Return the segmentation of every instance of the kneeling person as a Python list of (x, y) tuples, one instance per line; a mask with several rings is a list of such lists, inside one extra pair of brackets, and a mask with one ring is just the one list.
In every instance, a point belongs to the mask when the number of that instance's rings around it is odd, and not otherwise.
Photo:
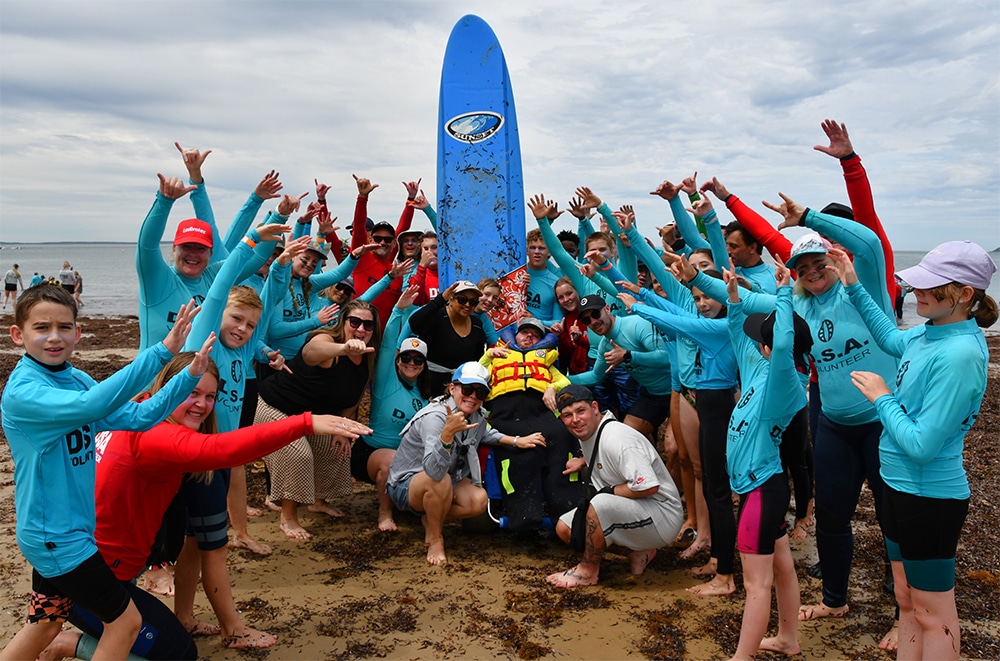
[(448, 388), (448, 395), (434, 400), (416, 414), (401, 432), (402, 439), (390, 467), (387, 488), (388, 493), (397, 509), (421, 514), (426, 533), (425, 542), (428, 546), (427, 561), (434, 565), (446, 563), (442, 529), (444, 520), (472, 518), (485, 511), (489, 499), (482, 485), (482, 473), (477, 452), (480, 443), (528, 447), (544, 444), (544, 436), (536, 433), (516, 439), (488, 427), (480, 409), (489, 392), (487, 369), (476, 362), (466, 362), (457, 369)]
[[(598, 492), (590, 501), (586, 524), (586, 546), (580, 563), (571, 569), (548, 576), (547, 580), (558, 587), (572, 587), (597, 584), (601, 561), (608, 546), (615, 545), (628, 548), (632, 574), (641, 575), (659, 548), (671, 544), (679, 532), (684, 516), (679, 494), (661, 458), (641, 433), (616, 420), (610, 412), (601, 413), (592, 393), (584, 386), (572, 385), (563, 389), (556, 398), (563, 424), (581, 442), (584, 457), (567, 461), (566, 473), (582, 470), (585, 464), (591, 467), (590, 482)], [(561, 516), (555, 530), (562, 541), (569, 543), (576, 509)]]

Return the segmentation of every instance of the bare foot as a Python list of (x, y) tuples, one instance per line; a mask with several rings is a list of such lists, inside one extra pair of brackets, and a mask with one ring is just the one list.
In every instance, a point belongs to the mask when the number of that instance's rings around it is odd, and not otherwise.
[(378, 523), (378, 529), (381, 531), (397, 531), (397, 526), (393, 519), (391, 511), (388, 513), (379, 512)]
[(545, 580), (557, 587), (564, 588), (570, 588), (589, 585), (596, 585), (600, 576), (596, 573), (589, 575), (585, 573), (580, 569), (580, 565), (565, 571), (549, 575)]
[(427, 555), (427, 562), (432, 565), (439, 565), (446, 564), (447, 560), (445, 554), (443, 540), (429, 544)]
[(257, 518), (263, 516), (263, 512), (261, 509), (249, 506), (246, 507), (246, 513), (248, 517)]
[(239, 633), (223, 637), (222, 643), (226, 648), (245, 649), (253, 648), (257, 649), (270, 647), (276, 643), (276, 636), (248, 627), (244, 625), (239, 629)]
[(702, 584), (686, 588), (689, 593), (701, 596), (723, 596), (735, 593), (735, 584), (732, 575), (725, 576), (717, 575), (712, 580)]
[(292, 539), (303, 540), (311, 539), (312, 535), (301, 526), (297, 521), (291, 522), (282, 521), (279, 527), (286, 536)]
[(281, 513), (281, 508), (280, 504), (276, 504), (271, 500), (270, 496), (265, 498), (264, 504), (267, 508), (273, 511)]
[(168, 596), (174, 596), (174, 584), (173, 567), (169, 566), (146, 571), (143, 575), (141, 587), (145, 590), (152, 593)]
[(796, 519), (794, 527), (789, 534), (789, 538), (792, 540), (805, 540), (808, 536), (808, 532), (806, 520), (805, 518), (801, 519)]
[(630, 566), (631, 574), (637, 576), (643, 574), (650, 561), (654, 558), (657, 552), (655, 548), (650, 550), (642, 550), (634, 551), (629, 554)]
[(37, 657), (37, 661), (57, 661), (66, 658), (72, 659), (75, 658), (77, 648), (81, 635), (79, 632), (66, 631), (61, 631), (55, 638)]
[(221, 632), (221, 628), (219, 625), (213, 624), (199, 620), (193, 620), (189, 622), (182, 622), (182, 625), (191, 636), (208, 636), (219, 635)]
[(889, 631), (885, 635), (879, 643), (878, 647), (886, 651), (897, 651), (898, 646), (899, 622), (895, 620), (893, 625)]
[(846, 604), (837, 608), (831, 608), (822, 603), (817, 604), (800, 606), (798, 617), (799, 621), (806, 621), (828, 617), (844, 617), (849, 611), (849, 605)]
[[(696, 537), (695, 541), (678, 556), (682, 559), (690, 559), (702, 551), (711, 549), (711, 538), (707, 537)], [(712, 572), (714, 574), (714, 567)]]
[(777, 637), (770, 637), (762, 640), (759, 646), (760, 650), (772, 651), (788, 655), (796, 655), (800, 653), (800, 647), (797, 640), (789, 641), (785, 641)]
[(258, 541), (248, 535), (241, 535), (237, 533), (233, 537), (229, 544), (230, 547), (239, 548), (245, 548), (258, 555), (269, 555), (272, 551), (271, 547), (264, 543)]
[(691, 575), (696, 576), (714, 576), (717, 572), (717, 558), (710, 558), (710, 560), (703, 566), (690, 570)]
[(315, 513), (324, 513), (334, 518), (340, 518), (344, 517), (344, 513), (340, 510), (333, 507), (324, 501), (319, 501), (307, 507), (308, 511)]

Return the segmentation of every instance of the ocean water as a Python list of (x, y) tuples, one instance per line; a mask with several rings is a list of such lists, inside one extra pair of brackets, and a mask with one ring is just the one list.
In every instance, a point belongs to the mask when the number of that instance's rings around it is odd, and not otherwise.
[[(84, 280), (83, 300), (85, 305), (82, 311), (84, 315), (117, 316), (138, 315), (138, 281), (135, 269), (135, 245), (110, 243), (81, 244), (77, 243), (3, 245), (0, 251), (0, 273), (5, 273), (15, 262), (18, 266), (26, 286), (35, 272), (46, 275), (56, 275), (65, 261), (69, 261), (75, 270), (79, 271)], [(895, 269), (901, 270), (917, 264), (924, 255), (924, 251), (895, 251)], [(922, 322), (915, 312), (915, 298), (911, 294), (904, 299), (904, 325), (909, 326)], [(1000, 275), (995, 275), (987, 292), (1000, 303)], [(171, 244), (165, 243), (160, 246), (166, 260), (170, 260)], [(1000, 255), (993, 254), (994, 261), (1000, 261)]]

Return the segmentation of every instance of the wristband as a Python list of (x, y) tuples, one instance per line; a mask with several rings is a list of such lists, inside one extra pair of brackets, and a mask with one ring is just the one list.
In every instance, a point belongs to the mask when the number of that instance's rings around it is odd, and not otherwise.
[(248, 236), (243, 238), (243, 242), (247, 244), (251, 249), (255, 248), (257, 244), (257, 242), (252, 239)]
[(615, 495), (614, 491), (615, 487), (616, 486), (608, 486), (601, 489), (596, 493), (601, 494), (603, 494), (601, 493)]
[(449, 450), (453, 448), (454, 443), (445, 443), (442, 438), (441, 443), (444, 448)]
[(714, 207), (710, 212), (700, 217), (704, 222), (709, 222), (717, 218), (717, 214)]
[(612, 264), (609, 260), (605, 260), (604, 265), (602, 266), (597, 266), (596, 268), (602, 272), (610, 270)]
[(514, 448), (518, 448), (518, 441), (520, 437), (519, 436), (515, 436), (512, 444)]

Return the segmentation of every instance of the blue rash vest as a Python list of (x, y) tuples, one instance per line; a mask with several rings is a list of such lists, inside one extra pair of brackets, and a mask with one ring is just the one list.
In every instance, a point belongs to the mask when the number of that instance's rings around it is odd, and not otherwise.
[(791, 286), (784, 286), (778, 289), (772, 351), (770, 361), (761, 356), (757, 343), (744, 334), (743, 325), (747, 315), (741, 303), (730, 303), (727, 320), (741, 375), (741, 389), (740, 398), (731, 416), (727, 433), (727, 465), (732, 490), (742, 495), (760, 486), (772, 476), (783, 472), (779, 447), (783, 432), (797, 412), (807, 405), (806, 392), (795, 369), (793, 356), (794, 330), (792, 315)]
[(391, 313), (384, 332), (382, 342), (383, 349), (377, 358), (372, 386), (370, 425), (374, 432), (363, 440), (374, 448), (386, 448), (395, 450), (399, 445), (401, 432), (410, 419), (421, 409), (428, 404), (428, 400), (423, 397), (417, 385), (408, 383), (400, 379), (396, 371), (396, 351), (402, 338), (400, 334), (406, 320), (415, 308), (411, 307), (404, 311), (394, 306)]
[(886, 484), (899, 491), (929, 498), (968, 499), (971, 494), (963, 464), (964, 437), (976, 420), (986, 388), (989, 356), (983, 333), (973, 319), (937, 326), (930, 322), (904, 331), (898, 330), (893, 317), (885, 315), (862, 285), (856, 283), (846, 289), (882, 349), (901, 359), (894, 379), (886, 382), (894, 394), (880, 396), (874, 404), (884, 428), (879, 443), (881, 474)]
[(730, 338), (727, 319), (711, 319), (692, 314), (666, 300), (661, 300), (661, 309), (638, 303), (631, 308), (633, 313), (649, 321), (662, 330), (669, 331), (688, 338), (697, 344), (699, 348), (695, 365), (696, 388), (700, 389), (713, 390), (726, 390), (737, 386), (738, 382), (736, 358)]
[(130, 364), (101, 383), (66, 362), (61, 370), (50, 370), (25, 354), (10, 374), (0, 405), (3, 427), (14, 462), (16, 537), (23, 555), (42, 576), (50, 578), (70, 572), (98, 551), (95, 540), (95, 437), (100, 430), (146, 430), (165, 419), (195, 388), (199, 380), (185, 369), (154, 395), (142, 403), (128, 401), (147, 385), (172, 356), (160, 342), (142, 353)]
[[(773, 295), (776, 290), (775, 270), (773, 266), (762, 262), (755, 266), (751, 267), (735, 266), (736, 275), (743, 277), (752, 284), (753, 290)], [(722, 267), (728, 268), (729, 257), (721, 227), (717, 215), (713, 220), (704, 222), (714, 261), (718, 270), (722, 271)]]
[(709, 242), (699, 233), (697, 225), (693, 219), (686, 210), (684, 204), (679, 195), (675, 195), (669, 202), (670, 207), (675, 224), (678, 231), (685, 244), (684, 255), (689, 256), (694, 250), (701, 249), (711, 249)]
[(527, 304), (527, 311), (532, 316), (548, 326), (561, 320), (563, 316), (557, 302), (554, 292), (554, 285), (563, 274), (554, 266), (546, 260), (544, 269), (535, 270), (529, 267), (526, 270), (530, 277), (526, 292)]
[[(625, 234), (637, 255), (648, 267), (651, 275), (663, 288), (668, 300), (690, 313), (697, 315), (698, 311), (690, 290), (679, 282), (656, 255), (654, 250), (648, 245), (634, 224)], [(682, 335), (677, 338), (676, 353), (676, 363), (672, 369), (678, 373), (674, 378), (674, 384), (693, 389), (698, 388), (697, 369), (698, 346), (688, 337)], [(681, 203), (680, 210), (682, 215), (687, 215)], [(671, 209), (675, 204), (671, 200)], [(673, 388), (679, 391), (680, 387)], [(692, 226), (694, 222), (689, 220)]]
[[(198, 305), (203, 301), (222, 264), (226, 252), (213, 222), (208, 223), (213, 227), (213, 244), (223, 257), (209, 264), (198, 278), (190, 279), (177, 273), (173, 264), (168, 264), (163, 258), (160, 246), (168, 217), (174, 201), (157, 192), (155, 200), (141, 227), (136, 252), (136, 266), (139, 282), (140, 350), (154, 345), (166, 337), (175, 320), (178, 309), (193, 298)], [(241, 272), (238, 280), (242, 280), (252, 274), (252, 269)], [(195, 194), (204, 190), (202, 186), (191, 194), (196, 199)]]
[[(341, 263), (329, 271), (312, 275), (308, 278), (310, 285), (308, 302), (303, 292), (302, 279), (291, 277), (291, 286), (285, 288), (281, 304), (275, 307), (268, 322), (267, 337), (273, 349), (278, 349), (286, 359), (295, 356), (304, 344), (307, 333), (321, 326), (320, 321), (313, 315), (330, 302), (319, 297), (320, 291), (347, 278), (358, 264), (358, 260), (349, 254)], [(291, 271), (292, 265), (281, 266), (276, 260), (272, 265), (269, 277), (273, 277), (277, 270)], [(286, 274), (283, 281), (288, 282), (290, 278)]]
[[(267, 365), (269, 348), (261, 339), (258, 331), (263, 330), (264, 310), (261, 319), (246, 343), (240, 347), (229, 347), (221, 336), (213, 346), (212, 357), (220, 372), (215, 408), (219, 433), (238, 430), (244, 397), (245, 380), (254, 373), (253, 359)], [(211, 332), (219, 333), (230, 290), (239, 274), (251, 266), (255, 272), (265, 263), (273, 251), (274, 242), (263, 242), (255, 230), (251, 229), (248, 234), (249, 238), (258, 244), (252, 250), (247, 242), (241, 241), (223, 264), (205, 299), (202, 310), (192, 323), (192, 329), (185, 344), (185, 350), (197, 351)]]
[[(871, 423), (879, 419), (876, 409), (852, 384), (850, 373), (857, 370), (878, 373), (888, 383), (894, 379), (898, 359), (878, 349), (872, 335), (841, 284), (838, 280), (829, 290), (817, 296), (793, 295), (793, 307), (809, 325), (814, 342), (811, 354), (816, 366), (824, 415), (835, 423), (851, 426)], [(854, 255), (854, 262), (860, 282), (887, 314), (892, 314), (893, 307), (886, 290), (884, 260), (881, 243), (874, 233), (860, 224), (808, 210), (803, 216), (806, 226), (842, 245)], [(745, 312), (770, 312), (775, 307), (775, 296), (740, 290)], [(727, 296), (724, 283), (699, 273), (691, 283), (713, 298)]]
[(663, 339), (650, 322), (635, 316), (612, 318), (614, 323), (607, 337), (602, 337), (598, 351), (598, 357), (591, 371), (569, 376), (571, 383), (589, 386), (596, 385), (604, 379), (608, 367), (603, 354), (610, 350), (612, 341), (621, 348), (632, 352), (632, 360), (628, 363), (623, 362), (618, 365), (631, 375), (636, 381), (653, 395), (669, 395), (671, 391), (671, 374), (669, 356)]

